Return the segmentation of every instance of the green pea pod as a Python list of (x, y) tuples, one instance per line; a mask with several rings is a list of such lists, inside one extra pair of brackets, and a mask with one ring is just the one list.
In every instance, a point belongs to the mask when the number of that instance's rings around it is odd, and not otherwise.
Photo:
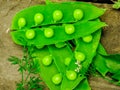
[(106, 76), (106, 74), (107, 74), (109, 70), (107, 66), (105, 61), (106, 59), (101, 56), (102, 55), (97, 54), (94, 59), (93, 62), (94, 65), (96, 69), (102, 76)]
[[(46, 83), (50, 90), (80, 90), (78, 89), (85, 90), (90, 90), (87, 80), (85, 76), (86, 73), (93, 59), (93, 58), (96, 54), (96, 51), (99, 43), (101, 32), (99, 29), (107, 25), (103, 22), (101, 22), (97, 19), (106, 11), (103, 9), (101, 9), (94, 6), (90, 4), (83, 2), (72, 2), (56, 3), (52, 3), (51, 4), (49, 0), (46, 0), (47, 5), (39, 5), (30, 7), (23, 10), (17, 13), (13, 19), (11, 29), (13, 30), (11, 33), (12, 38), (15, 43), (24, 46), (35, 46), (33, 51), (34, 61), (40, 65), (38, 67), (40, 75), (44, 82)], [(115, 65), (111, 66), (111, 60), (108, 62), (106, 62), (107, 68), (108, 66), (111, 71), (111, 67)], [(101, 73), (105, 76), (106, 72), (101, 70)], [(97, 60), (95, 64), (97, 68), (98, 66), (98, 62)], [(101, 48), (98, 52), (99, 53), (103, 53)], [(104, 66), (104, 64), (102, 60), (101, 62), (103, 66)], [(114, 75), (116, 76), (120, 73), (116, 74)], [(96, 55), (96, 60), (98, 58)], [(101, 54), (102, 58), (104, 57)], [(104, 58), (106, 58), (105, 55)], [(41, 48), (39, 49), (36, 48)], [(98, 69), (99, 70), (102, 68)]]
[(61, 87), (61, 90), (74, 90), (75, 88), (80, 82), (81, 81), (86, 77), (84, 76), (83, 76), (79, 74), (78, 74), (76, 78), (78, 78), (73, 81), (68, 80), (66, 77), (67, 76), (64, 76)]
[[(78, 76), (79, 79), (76, 80), (81, 80), (76, 82), (75, 81), (70, 81), (72, 82), (68, 81), (69, 80), (65, 78), (64, 80), (63, 78), (63, 82), (61, 86), (62, 86), (63, 90), (68, 90), (65, 88), (69, 88), (70, 87), (73, 89), (76, 87), (75, 85), (77, 85), (80, 84), (77, 82), (79, 82), (85, 78), (81, 77), (80, 78), (81, 74), (83, 76), (84, 76), (87, 71), (89, 66), (92, 61), (92, 60), (96, 53), (96, 49), (97, 49), (101, 34), (101, 30), (98, 31), (92, 34), (93, 35), (93, 39), (92, 42), (88, 43), (84, 42), (80, 39), (76, 39), (76, 42), (77, 46), (75, 50), (81, 52), (83, 52), (85, 55), (85, 60), (82, 64), (81, 62), (82, 69), (81, 67), (79, 71), (76, 71), (80, 73), (78, 74), (79, 78)], [(69, 69), (67, 70), (71, 70), (75, 71), (78, 67), (78, 65), (77, 67), (75, 63), (78, 61), (76, 59), (72, 59), (71, 63), (70, 64), (67, 68)], [(73, 88), (71, 87), (72, 85), (69, 84), (72, 84), (74, 85), (74, 86), (75, 87)], [(91, 52), (91, 54), (89, 53), (87, 52)], [(73, 83), (75, 82), (76, 84), (74, 84)], [(67, 86), (66, 84), (67, 82)]]
[(112, 78), (116, 80), (120, 81), (120, 71), (119, 71), (113, 75)]
[[(71, 34), (67, 34), (65, 30), (66, 29), (67, 31), (67, 27), (69, 31), (69, 27), (66, 26), (68, 25), (58, 26), (54, 26), (48, 27), (52, 29), (53, 29), (54, 33), (54, 35), (52, 37), (48, 38), (46, 37), (44, 33), (45, 29), (46, 28), (36, 28), (31, 30), (34, 30), (35, 34), (35, 35), (32, 39), (27, 38), (26, 33), (28, 29), (18, 30), (20, 31), (15, 31), (11, 32), (12, 38), (15, 43), (21, 45), (25, 45), (27, 44), (28, 46), (33, 45), (37, 46), (41, 46), (53, 44), (60, 42), (62, 42), (76, 38), (82, 37), (90, 34), (94, 32), (104, 26), (106, 26), (106, 24), (102, 22), (98, 21), (91, 21), (85, 22), (87, 21), (83, 22), (85, 21), (81, 22), (78, 22), (73, 24), (72, 26), (73, 26), (75, 31)], [(31, 36), (29, 37), (31, 38)]]
[(85, 77), (85, 79), (83, 79), (80, 83), (74, 90), (91, 90), (91, 89), (89, 85), (88, 81)]
[(42, 61), (45, 56), (50, 55), (50, 53), (47, 47), (44, 47), (44, 48), (40, 50), (36, 49), (34, 50), (33, 55), (35, 57), (36, 57), (34, 61), (37, 62), (39, 62), (39, 66), (38, 69), (39, 67), (39, 72), (41, 77), (43, 80), (47, 85), (50, 89), (51, 90), (60, 90), (60, 85), (56, 85), (52, 82), (52, 78), (55, 74), (59, 73), (59, 72), (54, 62), (54, 60), (49, 66), (45, 66)]
[(53, 55), (55, 63), (59, 71), (64, 75), (66, 72), (66, 68), (67, 66), (65, 64), (65, 59), (67, 58), (71, 58), (72, 60), (73, 54), (71, 50), (68, 46), (68, 45), (61, 48), (58, 48), (53, 45), (49, 45), (48, 47), (51, 54)]
[[(102, 15), (105, 11), (104, 9), (101, 9), (94, 6), (90, 4), (82, 2), (76, 2), (70, 3), (72, 2), (69, 2), (65, 3), (53, 3), (45, 5), (39, 5), (30, 7), (23, 10), (17, 13), (13, 19), (11, 29), (14, 30), (20, 29), (23, 28), (29, 28), (39, 26), (46, 26), (46, 25), (48, 26), (52, 24), (69, 23), (76, 22), (76, 19), (78, 19), (86, 21), (95, 19)], [(83, 16), (79, 17), (75, 12), (76, 8), (77, 9), (79, 13), (79, 10), (78, 9), (82, 10), (83, 14)], [(56, 10), (59, 10), (57, 13)]]
[(117, 73), (120, 69), (120, 54), (115, 54), (111, 55), (105, 55), (107, 56), (103, 55), (102, 57), (106, 59), (105, 61), (107, 66), (108, 67), (110, 72), (113, 73)]
[(73, 80), (68, 80), (66, 76), (67, 68), (66, 63), (65, 65), (66, 60), (65, 62), (66, 58), (70, 58), (71, 60), (67, 62), (70, 63), (73, 57), (73, 53), (71, 49), (70, 50), (69, 46), (61, 47), (63, 48), (58, 48), (53, 45), (52, 46), (48, 46), (50, 51), (54, 58), (55, 63), (58, 69), (62, 74), (63, 76), (63, 80), (61, 86), (61, 90), (65, 90), (70, 89), (71, 90), (75, 88), (84, 77), (83, 76), (79, 76), (79, 74), (76, 79), (72, 81)]
[(96, 69), (102, 76), (106, 76), (106, 74), (107, 74), (109, 70), (107, 66), (105, 61), (107, 60), (100, 55), (101, 54), (107, 55), (106, 51), (105, 50), (101, 44), (99, 44), (96, 55), (94, 58), (93, 63)]
[(82, 39), (76, 39), (77, 46), (75, 50), (79, 52), (82, 52), (85, 56), (85, 60), (84, 61), (80, 63), (82, 67), (80, 71), (81, 74), (85, 74), (87, 72), (88, 68), (90, 65), (92, 61), (94, 56), (96, 55), (96, 51), (99, 43), (101, 34), (101, 30), (100, 30), (96, 31), (96, 32), (92, 34), (93, 38), (91, 42), (89, 43), (84, 42)]
[(104, 78), (108, 72), (112, 73), (113, 74), (111, 78), (113, 78), (117, 80), (120, 80), (119, 77), (120, 74), (119, 73), (120, 67), (119, 69), (120, 65), (120, 60), (119, 62), (120, 58), (120, 54), (115, 54), (111, 55), (107, 54), (105, 50), (101, 44), (99, 44), (99, 47), (97, 52), (98, 52), (95, 58), (94, 59), (93, 63), (95, 66), (97, 71), (101, 73), (102, 76), (103, 74)]

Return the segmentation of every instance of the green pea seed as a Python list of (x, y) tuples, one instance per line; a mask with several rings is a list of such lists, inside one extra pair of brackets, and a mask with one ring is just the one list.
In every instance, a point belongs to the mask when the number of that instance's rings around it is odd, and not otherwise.
[(74, 71), (70, 70), (66, 72), (66, 75), (69, 80), (75, 80), (77, 77), (77, 73)]
[(35, 36), (35, 31), (31, 29), (29, 30), (27, 30), (25, 34), (27, 39), (33, 39)]
[(77, 9), (75, 10), (74, 11), (73, 15), (75, 19), (76, 20), (81, 20), (83, 17), (83, 11), (81, 9)]
[(66, 59), (65, 57), (65, 62), (64, 62), (67, 67), (70, 63), (71, 61), (71, 60), (70, 56), (69, 58), (68, 56)]
[(81, 62), (85, 60), (85, 55), (81, 52), (75, 52), (75, 59)]
[(68, 34), (73, 34), (75, 32), (75, 28), (74, 25), (70, 24), (66, 25), (65, 26), (65, 32)]
[(45, 46), (43, 45), (41, 46), (37, 45), (36, 47), (37, 49), (41, 49)]
[(42, 59), (42, 61), (43, 65), (48, 66), (52, 63), (52, 56), (50, 55), (46, 56)]
[(88, 42), (87, 43), (91, 42), (93, 37), (91, 36), (93, 35), (90, 35), (86, 36), (82, 38), (84, 42)]
[(54, 32), (52, 28), (46, 28), (44, 31), (44, 33), (45, 37), (49, 38), (53, 37), (54, 33)]
[(54, 21), (59, 21), (63, 18), (63, 14), (62, 11), (58, 10), (55, 10), (53, 13), (53, 17)]
[(54, 45), (58, 48), (61, 48), (65, 46), (67, 44), (64, 42), (59, 42)]
[(55, 74), (52, 78), (52, 82), (57, 85), (61, 83), (62, 79), (62, 75), (59, 73), (57, 74)]
[(25, 18), (21, 18), (18, 20), (18, 24), (19, 28), (23, 28), (26, 24), (26, 22)]
[(41, 13), (37, 13), (36, 15), (35, 13), (34, 20), (36, 25), (41, 24), (43, 22), (44, 18), (44, 17)]

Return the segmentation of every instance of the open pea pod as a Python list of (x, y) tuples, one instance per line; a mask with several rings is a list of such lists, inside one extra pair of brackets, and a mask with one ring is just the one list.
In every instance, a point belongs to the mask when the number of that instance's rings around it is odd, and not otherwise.
[(82, 2), (69, 2), (65, 3), (52, 3), (45, 5), (38, 5), (27, 8), (17, 13), (13, 19), (11, 29), (13, 30), (17, 30), (23, 28), (29, 28), (39, 26), (44, 26), (48, 25), (47, 26), (52, 24), (57, 25), (55, 24), (59, 24), (63, 23), (62, 24), (75, 22), (83, 20), (86, 21), (95, 19), (102, 15), (105, 11), (106, 10), (102, 9), (96, 7), (91, 4), (86, 3)]
[(51, 61), (48, 62), (50, 63), (46, 63), (46, 57), (47, 59), (51, 58), (46, 56), (48, 56), (51, 55), (47, 47), (44, 47), (44, 48), (40, 50), (36, 49), (34, 51), (32, 55), (37, 58), (34, 59), (34, 61), (39, 63), (39, 68), (38, 66), (39, 70), (39, 73), (42, 79), (47, 85), (50, 89), (51, 90), (60, 90), (60, 85), (57, 85), (52, 82), (52, 79), (54, 75), (59, 74), (59, 72), (54, 62), (54, 61), (49, 62)]
[[(98, 8), (90, 4), (82, 2), (65, 2), (63, 3), (50, 3), (46, 5), (39, 5), (30, 7), (23, 10), (17, 13), (13, 19), (12, 25), (11, 28), (12, 29), (11, 34), (13, 41), (17, 44), (24, 46), (35, 46), (34, 49), (33, 55), (36, 63), (39, 62), (39, 66), (38, 67), (40, 75), (44, 82), (46, 83), (50, 90), (72, 90), (85, 89), (90, 90), (85, 75), (91, 63), (93, 58), (96, 54), (96, 50), (98, 46), (100, 38), (101, 32), (99, 29), (107, 25), (103, 22), (100, 22), (98, 19), (104, 12), (106, 10)], [(86, 88), (84, 87), (87, 86)]]
[[(90, 35), (77, 39), (76, 40), (76, 45), (77, 45), (75, 49), (74, 56), (76, 59), (75, 61), (71, 62), (70, 66), (68, 67), (68, 68), (76, 70), (77, 72), (83, 75), (85, 75), (86, 71), (87, 73), (88, 68), (91, 63), (93, 59), (96, 54), (96, 52), (99, 42), (101, 34), (101, 30), (100, 30), (96, 31), (96, 32), (91, 34), (90, 36), (92, 36), (92, 38), (89, 37), (89, 36)], [(78, 66), (79, 67), (70, 67), (73, 66), (74, 66), (75, 62)], [(85, 38), (88, 37), (90, 38), (88, 38), (85, 42)], [(90, 40), (88, 43), (87, 40), (88, 40), (90, 39)]]
[[(81, 76), (74, 71), (68, 70), (67, 67), (72, 60), (73, 58), (73, 53), (70, 47), (67, 45), (61, 48), (58, 48), (53, 45), (48, 46), (49, 49), (51, 54), (53, 55), (55, 63), (59, 71), (62, 73), (63, 77), (63, 81), (61, 83), (61, 90), (73, 90), (80, 82), (82, 80), (86, 77), (83, 76), (85, 75)], [(76, 76), (75, 76), (74, 80), (71, 80), (71, 77), (69, 76), (73, 73), (75, 73)], [(73, 72), (70, 74), (69, 73), (67, 77), (67, 72)]]
[(65, 60), (69, 59), (68, 61), (68, 65), (72, 59), (73, 55), (73, 53), (70, 47), (67, 45), (63, 47), (59, 48), (55, 47), (55, 45), (49, 45), (48, 47), (51, 54), (53, 55), (54, 61), (59, 71), (64, 75), (66, 72), (67, 65), (67, 61)]
[[(77, 74), (78, 75), (77, 80), (69, 81), (69, 79), (65, 78), (63, 78), (63, 81), (61, 86), (62, 88), (62, 90), (66, 90), (72, 88), (70, 89), (74, 89), (85, 77), (86, 72), (87, 72), (90, 65), (96, 53), (96, 52), (99, 42), (101, 34), (101, 30), (99, 30), (93, 33), (92, 34), (92, 38), (91, 42), (87, 42), (83, 41), (84, 40), (80, 38), (76, 39), (75, 38), (76, 43), (77, 47), (76, 45), (75, 51), (73, 51), (73, 55), (70, 56), (73, 56), (71, 61), (67, 68), (67, 71), (75, 71)], [(90, 52), (92, 53), (87, 53)], [(79, 61), (82, 60), (84, 61)], [(84, 38), (83, 36), (82, 38)], [(77, 56), (76, 54), (77, 52)]]
[[(103, 22), (97, 21), (85, 21), (81, 22), (77, 22), (72, 24), (65, 24), (61, 26), (52, 26), (45, 28), (41, 28), (25, 29), (17, 31), (15, 31), (11, 32), (12, 37), (13, 41), (17, 44), (31, 46), (29, 45), (40, 46), (54, 44), (58, 42), (62, 42), (76, 38), (82, 37), (92, 33), (104, 26), (105, 26), (107, 25)], [(47, 30), (49, 32), (53, 34), (49, 37), (46, 36), (47, 31), (46, 33)], [(72, 29), (72, 31), (69, 31), (69, 29)]]

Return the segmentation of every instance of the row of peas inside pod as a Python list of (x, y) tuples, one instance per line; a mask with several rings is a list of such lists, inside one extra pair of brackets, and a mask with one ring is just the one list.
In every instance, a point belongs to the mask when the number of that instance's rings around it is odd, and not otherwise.
[(91, 63), (96, 53), (97, 47), (98, 47), (101, 34), (101, 28), (106, 25), (105, 23), (100, 21), (99, 18), (104, 12), (106, 10), (99, 8), (95, 7), (94, 5), (83, 2), (65, 2), (61, 3), (52, 3), (45, 5), (40, 5), (29, 7), (17, 13), (13, 19), (12, 23), (11, 30), (14, 30), (11, 33), (12, 38), (15, 43), (24, 46), (33, 46), (34, 51), (32, 53), (33, 56), (35, 56), (34, 61), (39, 63), (39, 73), (42, 79), (46, 84), (50, 90), (88, 90), (92, 89), (89, 86), (87, 79), (86, 74)]

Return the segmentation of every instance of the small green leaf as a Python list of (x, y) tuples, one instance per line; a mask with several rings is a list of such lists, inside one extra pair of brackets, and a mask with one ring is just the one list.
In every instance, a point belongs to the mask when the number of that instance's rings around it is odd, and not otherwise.
[(12, 62), (10, 63), (14, 65), (19, 64), (20, 60), (20, 59), (14, 56), (12, 56), (8, 58), (8, 61)]

